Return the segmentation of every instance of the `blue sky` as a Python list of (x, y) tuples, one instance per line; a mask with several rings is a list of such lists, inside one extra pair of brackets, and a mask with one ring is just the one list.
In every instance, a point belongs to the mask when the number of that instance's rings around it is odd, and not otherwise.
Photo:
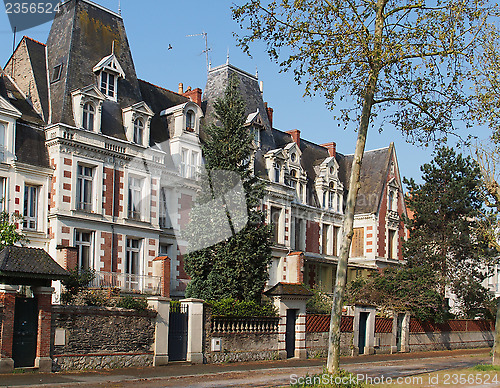
[[(259, 79), (264, 83), (264, 98), (274, 110), (274, 127), (283, 131), (299, 129), (303, 138), (320, 144), (335, 141), (339, 152), (349, 154), (354, 152), (356, 137), (355, 126), (345, 129), (333, 117), (336, 113), (327, 109), (321, 96), (311, 98), (303, 97), (303, 88), (295, 83), (292, 73), (279, 73), (279, 67), (271, 62), (264, 50), (264, 44), (252, 46), (252, 59), (243, 53), (236, 45), (236, 39), (232, 34), (240, 28), (232, 19), (230, 8), (233, 2), (221, 0), (211, 1), (193, 0), (189, 2), (166, 0), (162, 1), (146, 0), (121, 0), (121, 9), (138, 77), (176, 92), (180, 81), (186, 86), (205, 88), (206, 74), (205, 42), (202, 36), (186, 37), (207, 32), (212, 67), (225, 63), (229, 51), (229, 63), (253, 74), (258, 69)], [(420, 178), (420, 165), (431, 160), (432, 149), (419, 147), (406, 143), (402, 136), (392, 128), (383, 128), (381, 134), (374, 128), (368, 134), (367, 149), (374, 149), (388, 146), (391, 141), (395, 142), (401, 176)], [(12, 52), (13, 37), (5, 10), (2, 4), (0, 15), (0, 64), (4, 65)], [(17, 33), (16, 45), (24, 34), (42, 42), (46, 41), (50, 28), (50, 23)], [(116, 12), (119, 0), (96, 0), (97, 3)]]

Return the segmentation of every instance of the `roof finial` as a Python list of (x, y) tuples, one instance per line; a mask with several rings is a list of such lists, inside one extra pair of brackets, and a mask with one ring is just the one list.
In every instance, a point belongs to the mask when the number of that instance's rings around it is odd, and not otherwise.
[(115, 41), (113, 39), (112, 44), (112, 54), (114, 54), (115, 45)]
[(227, 53), (227, 60), (226, 64), (229, 65), (229, 48), (228, 46)]
[(118, 12), (120, 16), (121, 14), (121, 0), (118, 0)]
[(256, 71), (255, 76), (258, 80), (258, 68), (256, 65)]

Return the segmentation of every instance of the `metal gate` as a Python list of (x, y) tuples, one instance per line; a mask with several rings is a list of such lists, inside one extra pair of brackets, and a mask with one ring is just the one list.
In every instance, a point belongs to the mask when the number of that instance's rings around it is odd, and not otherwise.
[(31, 298), (17, 297), (15, 302), (14, 325), (12, 356), (15, 368), (26, 367), (33, 367), (35, 362), (37, 343), (38, 319), (38, 304), (36, 298)]
[(169, 321), (169, 327), (168, 350), (169, 361), (185, 361), (187, 356), (188, 323), (188, 305), (176, 306), (171, 306)]
[(296, 326), (297, 310), (293, 309), (287, 309), (286, 312), (286, 326), (285, 343), (287, 358), (293, 358), (295, 355), (295, 336)]

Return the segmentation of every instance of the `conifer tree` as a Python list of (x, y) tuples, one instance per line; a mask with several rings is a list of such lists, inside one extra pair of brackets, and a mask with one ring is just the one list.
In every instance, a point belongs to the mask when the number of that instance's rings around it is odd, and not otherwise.
[[(264, 183), (253, 175), (249, 168), (251, 158), (253, 153), (251, 132), (245, 126), (245, 104), (238, 91), (238, 79), (234, 75), (229, 80), (224, 96), (215, 102), (215, 120), (205, 128), (206, 139), (202, 147), (205, 164), (204, 170), (200, 175), (201, 190), (190, 214), (190, 222), (185, 229), (185, 235), (190, 243), (191, 251), (185, 257), (185, 270), (191, 278), (185, 296), (211, 300), (230, 298), (259, 301), (268, 277), (268, 267), (271, 261), (271, 227), (265, 224), (264, 214), (259, 209), (264, 193)], [(224, 236), (223, 231), (229, 229), (230, 233)], [(244, 200), (239, 202), (238, 197)]]
[(481, 213), (482, 202), (479, 191), (480, 171), (477, 165), (468, 157), (464, 157), (450, 148), (438, 148), (431, 163), (422, 165), (423, 183), (417, 184), (413, 179), (404, 181), (408, 185), (409, 193), (406, 200), (408, 208), (415, 213), (412, 218), (406, 220), (410, 233), (409, 239), (403, 244), (404, 254), (410, 267), (428, 267), (438, 275), (436, 288), (444, 298), (446, 290), (450, 290), (457, 296), (463, 316), (473, 317), (485, 311), (485, 303), (488, 298), (488, 292), (480, 283), (487, 277), (487, 269), (495, 252), (488, 247), (488, 243), (478, 226), (478, 219)]

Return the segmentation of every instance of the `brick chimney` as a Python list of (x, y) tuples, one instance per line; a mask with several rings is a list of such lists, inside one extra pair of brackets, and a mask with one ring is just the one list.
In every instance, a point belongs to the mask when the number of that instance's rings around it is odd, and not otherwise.
[(268, 107), (268, 103), (266, 101), (265, 106), (267, 114), (270, 123), (271, 129), (273, 126), (273, 108)]
[(190, 90), (190, 88), (187, 89), (186, 92), (182, 93), (182, 95), (189, 98), (195, 103), (201, 107), (202, 97), (202, 90), (199, 88), (193, 89), (195, 90)]
[(293, 140), (297, 145), (299, 148), (300, 146), (300, 135), (301, 131), (297, 129), (295, 129), (293, 130), (287, 131), (286, 133), (291, 135)]
[(327, 149), (329, 153), (329, 156), (334, 157), (336, 156), (336, 143), (334, 142), (329, 142), (331, 143), (322, 144), (321, 146)]
[(178, 94), (183, 94), (184, 92), (183, 87), (183, 83), (179, 83), (178, 88)]

